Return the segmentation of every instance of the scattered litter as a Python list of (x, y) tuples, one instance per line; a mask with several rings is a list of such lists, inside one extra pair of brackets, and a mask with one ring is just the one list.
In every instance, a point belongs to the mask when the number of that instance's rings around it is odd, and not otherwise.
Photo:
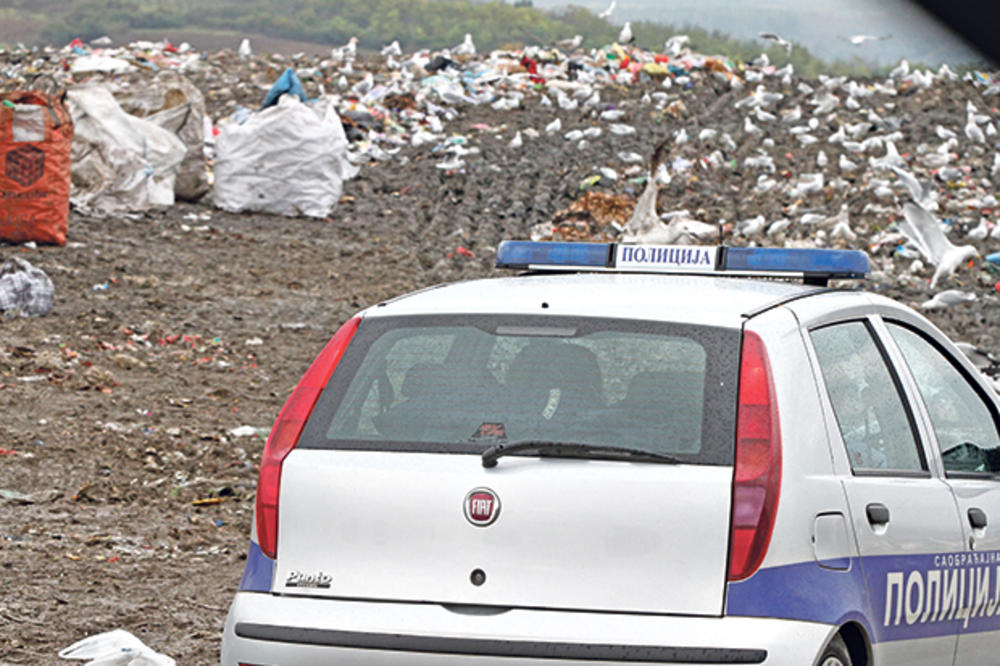
[(0, 311), (7, 316), (18, 314), (25, 316), (43, 316), (52, 309), (54, 298), (54, 285), (45, 272), (21, 258), (14, 257), (0, 266)]
[(227, 433), (233, 437), (245, 437), (256, 436), (262, 432), (260, 428), (248, 425), (244, 425), (232, 429)]

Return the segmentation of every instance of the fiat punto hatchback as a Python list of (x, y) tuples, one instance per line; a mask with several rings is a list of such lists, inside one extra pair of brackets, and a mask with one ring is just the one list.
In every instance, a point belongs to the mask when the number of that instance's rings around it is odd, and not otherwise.
[(523, 269), (523, 274), (431, 288), (368, 308), (343, 325), (309, 368), (277, 419), (262, 457), (253, 530), (244, 574), (225, 626), (221, 660), (225, 665), (406, 664), (765, 664), (830, 666), (996, 664), (1000, 639), (1000, 456), (997, 396), (971, 363), (925, 317), (874, 293), (825, 287), (830, 278), (862, 278), (870, 269), (866, 255), (850, 251), (507, 242), (498, 247), (498, 266)]

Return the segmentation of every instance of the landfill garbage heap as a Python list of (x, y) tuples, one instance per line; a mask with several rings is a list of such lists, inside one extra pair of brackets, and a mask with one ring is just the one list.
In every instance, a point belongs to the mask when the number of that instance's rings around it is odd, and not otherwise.
[[(0, 88), (106, 86), (109, 92), (66, 96), (120, 106), (113, 116), (95, 112), (89, 122), (114, 120), (121, 127), (159, 121), (163, 157), (145, 185), (110, 196), (115, 174), (91, 153), (73, 163), (73, 203), (65, 246), (0, 245), (1, 264), (17, 256), (47, 275), (44, 308), (6, 308), (0, 328), (0, 566), (4, 573), (0, 662), (52, 663), (61, 649), (118, 627), (180, 664), (216, 662), (223, 616), (243, 569), (259, 456), (269, 428), (294, 384), (334, 330), (357, 310), (407, 291), (445, 281), (493, 274), (496, 244), (503, 239), (544, 238), (808, 246), (851, 247), (870, 252), (874, 273), (864, 286), (920, 308), (951, 337), (968, 343), (984, 371), (993, 371), (1000, 344), (994, 253), (998, 250), (996, 73), (912, 70), (903, 62), (888, 76), (863, 80), (829, 76), (804, 81), (782, 62), (741, 63), (689, 49), (676, 37), (660, 51), (585, 43), (570, 52), (541, 46), (478, 55), (470, 42), (437, 51), (361, 53), (352, 42), (322, 58), (257, 54), (250, 43), (213, 54), (163, 43), (75, 43), (64, 47), (0, 51)], [(227, 128), (251, 128), (285, 106), (301, 111), (294, 85), (265, 112), (264, 99), (290, 67), (308, 101), (322, 97), (324, 136), (344, 133), (343, 190), (326, 216), (292, 217), (220, 208), (212, 182)]]

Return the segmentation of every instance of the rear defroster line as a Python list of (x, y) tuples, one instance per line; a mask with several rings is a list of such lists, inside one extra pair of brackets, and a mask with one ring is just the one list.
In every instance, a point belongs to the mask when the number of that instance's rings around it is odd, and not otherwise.
[(486, 656), (541, 659), (564, 659), (598, 661), (659, 662), (690, 664), (759, 664), (767, 659), (767, 650), (759, 649), (569, 643), (541, 641), (514, 641), (426, 636), (386, 633), (374, 633), (280, 626), (251, 623), (237, 623), (234, 630), (237, 636), (247, 639), (317, 646), (442, 654)]

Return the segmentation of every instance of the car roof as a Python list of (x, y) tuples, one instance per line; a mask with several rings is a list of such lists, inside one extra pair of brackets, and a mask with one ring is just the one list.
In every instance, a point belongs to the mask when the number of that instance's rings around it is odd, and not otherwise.
[(393, 316), (427, 314), (525, 314), (565, 316), (593, 316), (631, 319), (680, 321), (693, 324), (732, 327), (740, 327), (745, 314), (786, 300), (825, 290), (816, 287), (784, 281), (725, 277), (592, 272), (588, 273), (545, 273), (475, 280), (446, 284), (405, 295), (368, 309), (364, 316)]

